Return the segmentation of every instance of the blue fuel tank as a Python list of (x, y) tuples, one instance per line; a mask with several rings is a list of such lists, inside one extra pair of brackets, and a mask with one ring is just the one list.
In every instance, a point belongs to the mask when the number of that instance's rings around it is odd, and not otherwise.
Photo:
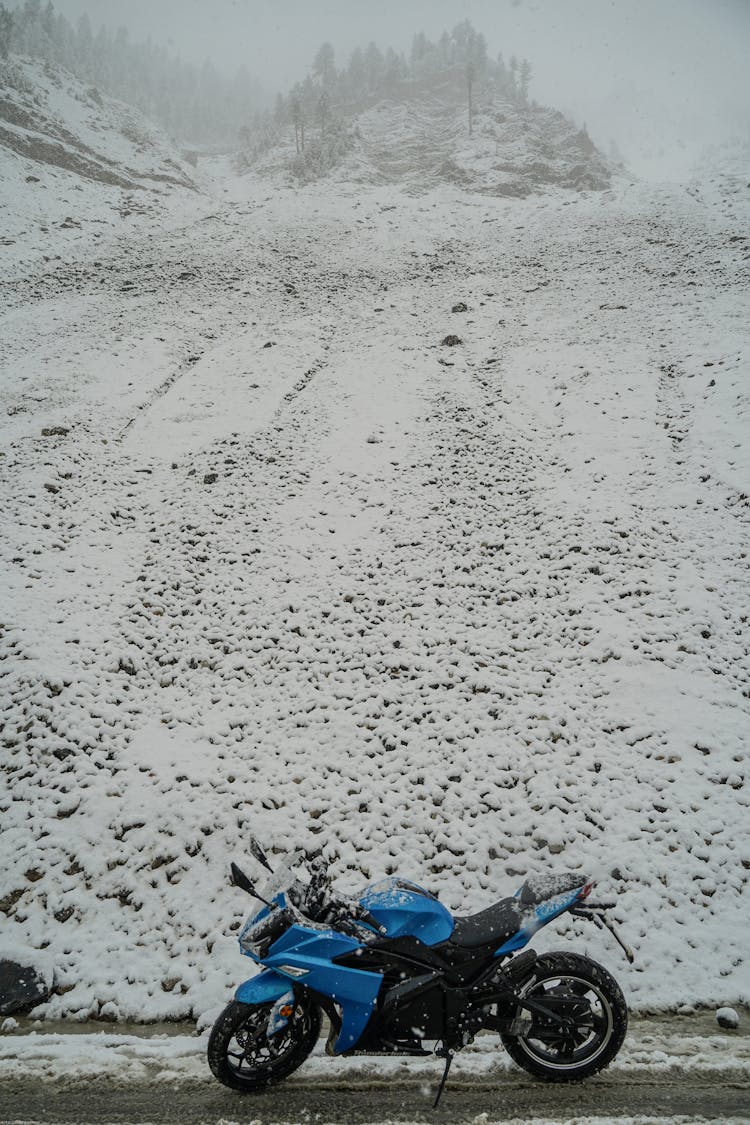
[(361, 904), (386, 928), (388, 937), (413, 936), (429, 946), (435, 945), (447, 940), (454, 929), (454, 920), (451, 914), (432, 894), (416, 884), (398, 877), (390, 877), (366, 888), (360, 898)]

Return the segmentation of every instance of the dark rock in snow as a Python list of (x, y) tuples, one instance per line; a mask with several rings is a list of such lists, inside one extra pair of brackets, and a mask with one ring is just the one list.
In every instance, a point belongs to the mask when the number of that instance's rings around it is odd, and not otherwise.
[(53, 426), (51, 427), (43, 428), (41, 433), (43, 437), (64, 436), (69, 433), (69, 429), (62, 426)]
[(451, 311), (454, 313), (460, 313), (468, 311), (468, 305), (464, 302), (459, 302), (453, 306)]
[(209, 485), (215, 483), (218, 478), (218, 474), (214, 472), (210, 473), (206, 473), (203, 479), (203, 483)]
[(263, 346), (264, 349), (267, 349), (276, 346), (276, 342), (274, 341), (267, 341)]
[(32, 967), (22, 965), (10, 960), (0, 960), (0, 1015), (8, 1015), (12, 1013), (25, 1011), (48, 999), (51, 990), (43, 975)]
[(450, 334), (445, 336), (441, 342), (441, 346), (455, 346), (459, 345), (463, 343), (462, 339), (458, 336), (454, 334)]

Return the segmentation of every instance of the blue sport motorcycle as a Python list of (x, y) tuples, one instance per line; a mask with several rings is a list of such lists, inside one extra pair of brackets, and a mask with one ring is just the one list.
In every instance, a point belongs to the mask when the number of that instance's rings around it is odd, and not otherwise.
[(627, 1009), (621, 989), (606, 969), (583, 955), (564, 952), (538, 954), (524, 948), (537, 930), (566, 911), (608, 927), (631, 961), (633, 957), (605, 914), (609, 905), (588, 900), (594, 883), (572, 873), (528, 880), (516, 893), (469, 917), (453, 917), (431, 892), (395, 876), (367, 887), (356, 901), (335, 895), (324, 859), (295, 852), (274, 872), (258, 842), (251, 840), (251, 852), (270, 874), (257, 888), (235, 864), (231, 864), (233, 883), (260, 901), (238, 934), (241, 951), (263, 966), (264, 970), (241, 985), (214, 1025), (208, 1043), (208, 1061), (213, 1074), (223, 1084), (239, 1091), (256, 1091), (284, 1080), (307, 1058), (319, 1037), (323, 1013), (331, 1025), (325, 1050), (331, 1055), (374, 1054), (423, 1056), (435, 1053), (446, 1061), (435, 1105), (439, 1100), (453, 1056), (483, 1030), (496, 1033), (514, 1061), (537, 1078), (556, 1082), (580, 1081), (607, 1067), (620, 1049), (627, 1029)]

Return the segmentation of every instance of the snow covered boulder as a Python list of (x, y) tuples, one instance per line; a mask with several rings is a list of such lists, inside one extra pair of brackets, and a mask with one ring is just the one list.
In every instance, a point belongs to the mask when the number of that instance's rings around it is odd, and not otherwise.
[(48, 999), (52, 991), (53, 975), (51, 967), (44, 956), (35, 951), (10, 953), (0, 948), (0, 1016), (6, 1016), (12, 1013), (25, 1011)]

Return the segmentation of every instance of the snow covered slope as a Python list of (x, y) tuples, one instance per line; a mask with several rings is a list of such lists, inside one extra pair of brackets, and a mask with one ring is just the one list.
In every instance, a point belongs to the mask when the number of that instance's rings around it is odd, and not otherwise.
[[(547, 107), (514, 101), (486, 86), (474, 95), (471, 134), (468, 129), (465, 78), (449, 72), (447, 78), (424, 84), (402, 82), (393, 96), (362, 107), (360, 112), (347, 120), (351, 147), (328, 175), (336, 181), (375, 185), (392, 183), (412, 193), (422, 193), (442, 184), (459, 185), (466, 190), (497, 196), (520, 197), (548, 192), (555, 187), (578, 190), (608, 188), (614, 169), (588, 136), (561, 113)], [(307, 150), (302, 158), (295, 156), (295, 147), (288, 135), (257, 162), (255, 171), (272, 176), (284, 171), (304, 181), (324, 174), (320, 167), (320, 130), (310, 126)]]
[(249, 830), (272, 848), (323, 843), (347, 886), (395, 869), (426, 884), (464, 912), (512, 892), (528, 873), (599, 870), (638, 960), (630, 971), (598, 933), (550, 933), (546, 944), (578, 945), (611, 965), (637, 1006), (747, 1001), (748, 733), (748, 192), (717, 200), (668, 186), (623, 185), (614, 190), (510, 200), (440, 184), (420, 196), (382, 186), (328, 182), (301, 191), (226, 177), (191, 216), (177, 209), (161, 232), (136, 215), (97, 238), (84, 226), (62, 262), (28, 263), (23, 245), (7, 247), (0, 345), (2, 368), (2, 760), (0, 906), (10, 940), (44, 948), (55, 964), (56, 990), (46, 1014), (142, 1018), (208, 1013), (247, 969), (233, 942), (246, 902), (226, 884), (228, 860), (244, 858)]
[(472, 136), (468, 134), (465, 107), (448, 107), (437, 100), (396, 103), (383, 102), (356, 119), (357, 142), (353, 153), (344, 163), (339, 176), (356, 181), (372, 183), (395, 183), (421, 192), (442, 182), (459, 184), (465, 189), (500, 196), (523, 196), (548, 190), (553, 185), (579, 190), (607, 188), (610, 182), (610, 166), (588, 138), (560, 113), (539, 107), (520, 107), (507, 103), (496, 107), (484, 106), (474, 115)]
[(14, 245), (13, 258), (18, 257), (18, 248), (46, 250), (48, 256), (64, 250), (85, 225), (94, 235), (133, 212), (160, 211), (167, 195), (193, 193), (196, 187), (191, 169), (165, 135), (138, 111), (87, 86), (63, 68), (16, 56), (0, 62), (0, 247)]

